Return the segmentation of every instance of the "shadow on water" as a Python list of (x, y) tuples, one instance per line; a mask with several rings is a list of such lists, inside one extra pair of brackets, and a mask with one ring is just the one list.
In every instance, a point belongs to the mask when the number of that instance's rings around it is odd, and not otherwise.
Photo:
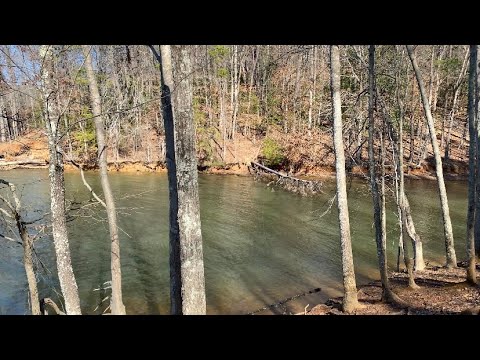
[[(272, 190), (248, 177), (199, 175), (199, 186), (207, 298), (207, 313), (212, 314), (245, 314), (297, 294), (320, 287), (322, 291), (292, 301), (277, 309), (273, 309), (273, 313), (301, 312), (307, 304), (312, 305), (342, 294), (342, 273), (339, 234), (336, 203), (325, 213), (335, 190), (334, 181), (325, 182), (324, 194), (303, 198), (280, 189)], [(120, 232), (124, 302), (129, 314), (165, 314), (169, 312), (168, 223), (168, 187), (166, 174), (136, 174), (112, 173), (110, 178), (117, 203), (120, 225), (132, 238)], [(106, 293), (92, 291), (110, 279), (110, 245), (107, 225), (85, 217), (68, 223), (74, 269), (79, 287), (83, 311), (91, 314)], [(349, 208), (354, 260), (358, 286), (379, 278), (378, 274), (371, 199), (367, 184), (355, 178), (349, 184)], [(407, 189), (417, 229), (424, 242), (425, 259), (433, 264), (441, 264), (444, 260), (443, 232), (436, 183), (432, 181), (407, 181)], [(10, 265), (0, 264), (1, 271), (9, 275), (0, 275), (0, 308), (7, 313), (25, 313), (26, 293), (17, 289), (26, 287), (23, 271), (11, 261), (21, 262), (21, 251), (14, 253), (9, 261)], [(454, 236), (463, 239), (466, 211), (466, 184), (462, 182), (447, 182)], [(387, 203), (388, 258), (391, 269), (395, 261), (397, 238), (395, 208), (393, 201)], [(49, 207), (48, 183), (33, 183), (24, 189), (24, 202), (34, 201), (37, 206)], [(66, 177), (67, 197), (87, 201), (89, 196), (77, 173), (67, 173)], [(39, 252), (43, 261), (53, 270), (55, 262), (50, 239), (46, 239)], [(30, 181), (34, 172), (11, 171), (9, 175), (17, 180)], [(97, 173), (88, 173), (87, 177), (93, 188), (101, 193), (101, 187)], [(465, 251), (463, 241), (457, 240), (456, 247), (459, 261)], [(41, 284), (41, 294), (51, 295), (49, 287)], [(104, 210), (97, 209), (96, 216), (105, 217)], [(48, 172), (38, 173), (34, 174), (48, 178)]]

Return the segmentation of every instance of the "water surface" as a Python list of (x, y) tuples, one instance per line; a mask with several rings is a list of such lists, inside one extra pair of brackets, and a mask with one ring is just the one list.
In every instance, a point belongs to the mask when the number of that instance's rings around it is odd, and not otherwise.
[[(244, 314), (288, 297), (319, 287), (323, 291), (291, 302), (287, 311), (299, 312), (308, 304), (312, 305), (341, 294), (342, 287), (340, 246), (336, 204), (322, 217), (335, 190), (334, 182), (327, 182), (322, 195), (306, 198), (278, 189), (274, 191), (248, 177), (212, 175), (199, 175), (199, 183), (207, 297), (207, 313), (212, 314)], [(166, 174), (137, 174), (111, 173), (110, 177), (119, 212), (119, 225), (124, 232), (120, 232), (124, 303), (129, 314), (167, 314), (169, 310), (168, 235), (168, 187)], [(66, 173), (67, 197), (72, 208), (84, 207), (71, 212), (68, 224), (74, 271), (78, 282), (83, 312), (89, 314), (102, 313), (108, 301), (101, 302), (109, 293), (99, 289), (110, 277), (110, 255), (106, 215), (101, 208), (88, 203), (90, 197), (78, 173)], [(355, 267), (358, 286), (378, 277), (371, 197), (366, 183), (358, 179), (349, 181), (348, 188), (350, 217)], [(444, 242), (439, 199), (435, 181), (414, 180), (406, 183), (417, 231), (424, 241), (424, 255), (427, 262), (441, 265), (444, 261)], [(0, 314), (28, 314), (27, 282), (22, 266), (22, 247), (0, 239)], [(44, 170), (15, 170), (0, 172), (0, 177), (16, 183), (22, 191), (22, 202), (28, 209), (26, 217), (32, 219), (49, 210), (49, 193), (48, 172)], [(465, 182), (446, 182), (458, 260), (465, 259), (466, 187)], [(39, 261), (39, 284), (41, 296), (56, 298), (55, 291), (59, 292), (51, 239), (45, 236), (35, 244)], [(388, 258), (392, 269), (398, 236), (394, 203), (388, 202)], [(87, 173), (86, 178), (97, 192), (102, 193), (98, 173)], [(6, 225), (0, 224), (2, 232)]]

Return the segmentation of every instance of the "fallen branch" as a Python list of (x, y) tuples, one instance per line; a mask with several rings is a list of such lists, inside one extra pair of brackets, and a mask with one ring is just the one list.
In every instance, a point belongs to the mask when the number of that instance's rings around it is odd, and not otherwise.
[(45, 298), (40, 301), (40, 305), (41, 311), (43, 315), (48, 315), (48, 313), (45, 308), (45, 305), (49, 305), (55, 312), (58, 315), (66, 315), (65, 312), (61, 311), (54, 301), (52, 299), (48, 298)]
[[(67, 158), (68, 163), (69, 162), (80, 170), (80, 172), (83, 184), (85, 185), (90, 192), (93, 197), (106, 209), (106, 205), (104, 201), (97, 195), (88, 183), (85, 178), (84, 174), (83, 167), (81, 164), (77, 164), (73, 159)], [(62, 155), (64, 155), (63, 152)]]
[[(274, 307), (285, 304), (287, 302), (298, 298), (306, 295), (316, 293), (321, 291), (321, 288), (316, 288), (300, 294), (298, 294), (280, 301), (271, 305), (266, 306), (255, 311), (246, 314), (249, 315), (254, 315), (254, 314), (268, 309)], [(306, 306), (305, 309), (306, 311)]]
[(41, 166), (45, 166), (49, 164), (45, 161), (27, 160), (23, 160), (25, 161), (0, 161), (0, 166), (17, 166), (28, 165)]
[(250, 166), (248, 167), (250, 174), (251, 172), (256, 179), (268, 179), (272, 177), (276, 178), (276, 181), (271, 181), (267, 186), (274, 183), (280, 186), (289, 191), (303, 195), (313, 195), (317, 193), (321, 192), (321, 188), (322, 184), (320, 181), (308, 180), (301, 179), (286, 175), (276, 171), (256, 162), (252, 161)]

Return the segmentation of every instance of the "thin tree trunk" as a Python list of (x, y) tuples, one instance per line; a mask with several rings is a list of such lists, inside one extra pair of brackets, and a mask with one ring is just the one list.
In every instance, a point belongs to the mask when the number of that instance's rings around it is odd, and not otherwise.
[(476, 146), (476, 175), (475, 186), (476, 190), (475, 199), (475, 223), (474, 227), (475, 247), (475, 251), (477, 258), (480, 254), (480, 167), (479, 163), (480, 157), (480, 56), (478, 56), (479, 52), (479, 45), (477, 45), (476, 68), (476, 79), (475, 102), (475, 114), (476, 112), (475, 125), (476, 129), (475, 134), (475, 140), (474, 144), (470, 143), (469, 147)]
[(438, 183), (440, 200), (441, 204), (444, 228), (446, 253), (446, 266), (450, 268), (457, 266), (456, 256), (454, 246), (454, 241), (452, 227), (449, 212), (449, 208), (446, 189), (443, 174), (442, 162), (439, 147), (437, 141), (434, 125), (434, 120), (431, 113), (421, 75), (415, 57), (413, 53), (413, 49), (411, 45), (407, 45), (407, 49), (417, 80), (427, 121), (435, 159), (435, 165)]
[(22, 244), (24, 252), (23, 260), (27, 278), (29, 289), (30, 303), (32, 315), (41, 315), (40, 306), (36, 276), (35, 275), (33, 260), (33, 243), (31, 237), (29, 236), (24, 224), (17, 220), (17, 226), (19, 229), (22, 240)]
[[(392, 300), (393, 296), (389, 283), (386, 258), (386, 239), (384, 233), (384, 223), (383, 205), (383, 200), (378, 188), (376, 171), (375, 167), (374, 146), (374, 99), (375, 79), (374, 66), (375, 49), (374, 45), (370, 45), (369, 50), (369, 102), (368, 106), (369, 128), (368, 148), (369, 158), (369, 170), (374, 212), (375, 236), (377, 248), (377, 253), (382, 286), (382, 300), (388, 302)], [(382, 154), (383, 156), (383, 143), (382, 146)], [(384, 184), (381, 186), (383, 191)]]
[(40, 47), (40, 55), (44, 63), (42, 75), (43, 110), (47, 133), (50, 159), (49, 170), (51, 201), (51, 210), (52, 232), (57, 261), (57, 268), (61, 290), (64, 298), (66, 313), (69, 315), (81, 315), (80, 302), (76, 280), (72, 268), (68, 237), (68, 232), (66, 222), (64, 168), (62, 152), (60, 150), (58, 128), (57, 130), (58, 120), (56, 114), (56, 110), (50, 95), (54, 91), (51, 79), (53, 75), (53, 56), (52, 47), (44, 45)]
[(250, 114), (251, 98), (252, 91), (254, 82), (254, 76), (256, 71), (256, 67), (258, 60), (258, 55), (259, 51), (258, 49), (259, 45), (256, 45), (256, 47), (252, 49), (252, 66), (249, 84), (248, 100), (247, 107), (247, 113)]
[[(410, 238), (412, 242), (414, 257), (414, 269), (420, 271), (425, 269), (425, 266), (423, 254), (423, 245), (420, 237), (416, 232), (411, 212), (409, 201), (405, 192), (404, 177), (404, 161), (403, 138), (403, 123), (405, 111), (404, 103), (401, 99), (398, 89), (396, 94), (399, 110), (398, 150), (398, 157), (397, 161), (399, 177), (400, 181), (399, 185), (400, 197), (400, 207), (402, 211), (401, 215), (403, 227)], [(414, 280), (412, 275), (409, 281), (411, 287), (416, 287)], [(393, 133), (395, 131), (391, 120), (390, 123)], [(408, 89), (407, 87), (405, 94), (406, 99)], [(408, 271), (408, 263), (407, 266)]]
[(25, 225), (20, 215), (21, 207), (21, 203), (16, 191), (16, 187), (13, 183), (0, 179), (0, 183), (7, 185), (9, 187), (13, 197), (15, 205), (10, 204), (6, 204), (12, 211), (12, 217), (14, 217), (17, 229), (20, 235), (24, 252), (23, 259), (29, 290), (30, 303), (32, 315), (41, 315), (36, 276), (35, 275), (33, 260), (33, 240), (29, 235)]
[(105, 137), (104, 121), (102, 116), (101, 99), (92, 63), (91, 48), (93, 47), (84, 45), (83, 50), (85, 58), (85, 67), (89, 85), (91, 106), (95, 124), (98, 159), (102, 189), (104, 194), (110, 235), (111, 247), (111, 272), (112, 282), (111, 313), (115, 315), (125, 315), (126, 313), (122, 298), (122, 284), (120, 254), (120, 244), (117, 225), (116, 207), (108, 176), (107, 157), (107, 147)]
[(477, 45), (470, 45), (470, 52), (469, 83), (468, 100), (468, 116), (470, 143), (469, 150), (469, 166), (468, 189), (467, 225), (467, 259), (468, 263), (467, 270), (467, 281), (475, 285), (477, 281), (476, 276), (475, 251), (475, 240), (474, 227), (475, 217), (479, 215), (475, 213), (475, 205), (478, 199), (475, 195), (476, 171), (476, 151), (477, 133), (475, 127), (476, 126), (475, 95), (477, 71), (476, 67), (477, 61)]
[(6, 125), (6, 121), (4, 118), (4, 101), (2, 96), (0, 96), (0, 141), (2, 142), (6, 142), (6, 131), (7, 127)]
[(354, 312), (358, 306), (357, 291), (355, 277), (351, 242), (346, 185), (345, 160), (343, 138), (340, 87), (340, 62), (339, 47), (333, 44), (330, 48), (331, 72), (331, 90), (334, 125), (333, 128), (333, 136), (335, 153), (338, 211), (340, 232), (342, 255), (343, 279), (344, 293), (343, 310), (348, 313)]
[(456, 109), (461, 87), (466, 71), (469, 52), (467, 49), (464, 59), (460, 73), (454, 87), (454, 93), (452, 107), (450, 114), (449, 120), (448, 129), (446, 140), (445, 153), (445, 162), (448, 162), (450, 157), (451, 133), (453, 125)]
[(309, 101), (308, 122), (308, 130), (310, 131), (312, 127), (313, 112), (313, 108), (315, 101), (316, 82), (316, 78), (317, 72), (316, 74), (317, 60), (317, 48), (314, 44), (313, 54), (312, 67), (312, 80), (311, 78), (312, 87), (309, 92)]
[(191, 66), (187, 47), (161, 45), (162, 106), (166, 137), (167, 157), (167, 165), (169, 181), (170, 213), (170, 250), (171, 314), (206, 314), (206, 307), (202, 239), (199, 208), (197, 163), (196, 158), (192, 102), (192, 86), (189, 76), (191, 72)]

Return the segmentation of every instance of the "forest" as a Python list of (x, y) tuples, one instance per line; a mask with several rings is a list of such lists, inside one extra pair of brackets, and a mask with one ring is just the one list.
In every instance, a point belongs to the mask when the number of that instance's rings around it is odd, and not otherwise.
[(480, 314), (480, 294), (477, 277), (480, 248), (480, 62), (477, 45), (1, 45), (0, 52), (0, 294), (0, 314), (63, 315), (98, 314), (171, 314), (176, 315), (235, 314)]

